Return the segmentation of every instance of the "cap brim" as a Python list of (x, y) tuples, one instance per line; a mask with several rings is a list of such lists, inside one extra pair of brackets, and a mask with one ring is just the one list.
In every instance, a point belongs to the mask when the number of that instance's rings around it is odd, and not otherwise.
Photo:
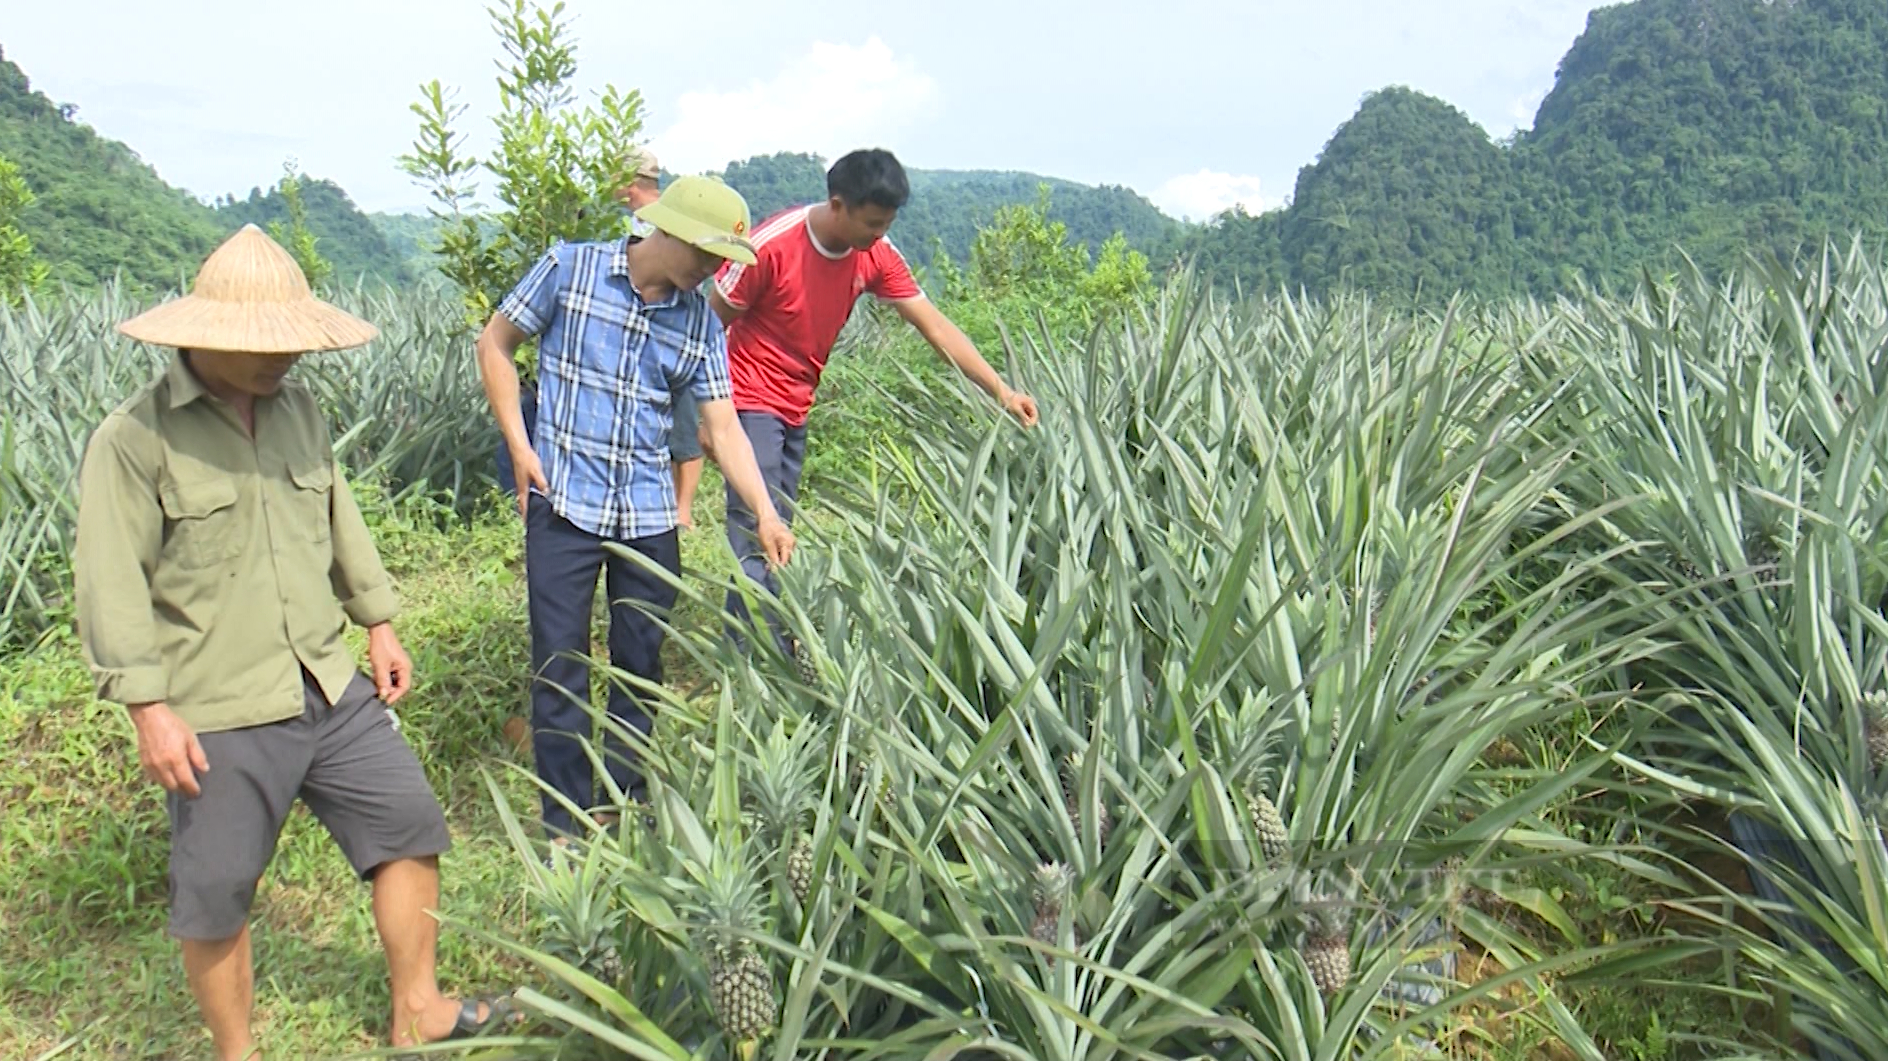
[(659, 200), (648, 204), (636, 211), (635, 216), (674, 238), (725, 259), (743, 264), (755, 264), (756, 258), (752, 244), (743, 237), (719, 229), (679, 213)]

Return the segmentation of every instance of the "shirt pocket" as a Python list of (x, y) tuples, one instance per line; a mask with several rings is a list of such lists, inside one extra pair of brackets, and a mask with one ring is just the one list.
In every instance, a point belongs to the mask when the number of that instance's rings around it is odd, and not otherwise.
[(288, 471), (292, 487), (291, 498), (295, 529), (308, 540), (320, 543), (330, 541), (332, 527), (333, 465), (328, 460), (290, 460)]
[(215, 477), (200, 479), (163, 478), (159, 489), (160, 503), (169, 525), (166, 546), (169, 557), (185, 568), (200, 569), (223, 563), (240, 555), (243, 543), (237, 510), (238, 494), (236, 484), (228, 478)]

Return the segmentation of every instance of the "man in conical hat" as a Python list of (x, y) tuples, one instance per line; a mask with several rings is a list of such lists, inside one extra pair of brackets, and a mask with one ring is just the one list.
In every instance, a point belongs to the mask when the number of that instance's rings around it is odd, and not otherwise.
[[(118, 325), (127, 337), (177, 350), (169, 368), (106, 417), (89, 440), (82, 465), (74, 565), (78, 628), (99, 697), (127, 707), (145, 776), (166, 789), (170, 826), (170, 932), (180, 940), (188, 980), (222, 1059), (250, 1056), (253, 983), (247, 915), (292, 803), (300, 797), (330, 832), (357, 874), (373, 883), (375, 917), (390, 968), (394, 1046), (472, 1034), (510, 1011), (502, 1000), (453, 1001), (441, 995), (434, 974), (439, 855), (451, 846), (445, 818), (389, 707), (410, 689), (412, 664), (394, 631), (396, 593), (333, 454), (326, 419), (309, 391), (287, 375), (304, 353), (362, 346), (378, 334), (372, 325), (314, 298), (294, 258), (252, 224), (221, 245), (202, 265), (191, 292)], [(358, 668), (343, 637), (348, 621), (366, 629), (371, 680)]]

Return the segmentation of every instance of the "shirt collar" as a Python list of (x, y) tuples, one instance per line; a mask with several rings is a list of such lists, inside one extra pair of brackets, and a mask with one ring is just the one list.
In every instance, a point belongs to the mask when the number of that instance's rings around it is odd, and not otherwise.
[(626, 285), (638, 303), (652, 310), (680, 305), (683, 293), (679, 289), (673, 291), (664, 299), (652, 302), (644, 299), (631, 278), (627, 253), (629, 246), (642, 240), (643, 235), (632, 233), (619, 242), (612, 253), (609, 267), (611, 275), (620, 277), (627, 281)]
[(184, 351), (179, 350), (174, 354), (172, 362), (167, 372), (170, 408), (176, 409), (189, 404), (206, 395), (207, 391), (188, 365)]

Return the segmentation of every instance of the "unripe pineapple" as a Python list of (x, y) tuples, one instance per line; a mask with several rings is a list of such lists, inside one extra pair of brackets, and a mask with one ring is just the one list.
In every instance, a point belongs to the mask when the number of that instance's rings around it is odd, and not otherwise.
[(1047, 862), (1038, 865), (1032, 880), (1032, 897), (1034, 905), (1034, 915), (1030, 930), (1031, 937), (1040, 942), (1052, 945), (1057, 942), (1060, 920), (1073, 879), (1072, 869), (1058, 862)]
[(731, 1043), (741, 1044), (754, 1041), (773, 1026), (777, 1013), (772, 972), (765, 961), (748, 942), (742, 941), (731, 947), (716, 947), (711, 950), (709, 960), (710, 1002), (717, 1023)]
[(1250, 793), (1247, 798), (1250, 819), (1258, 839), (1262, 856), (1268, 864), (1279, 865), (1289, 860), (1290, 852), (1289, 837), (1286, 826), (1277, 807), (1267, 795), (1262, 793)]
[(811, 651), (804, 642), (794, 638), (792, 647), (798, 678), (801, 683), (810, 687), (818, 687), (820, 677), (816, 662)]
[(1437, 868), (1437, 873), (1442, 877), (1450, 907), (1468, 906), (1487, 914), (1494, 909), (1497, 901), (1495, 894), (1473, 883), (1468, 879), (1465, 858), (1460, 855), (1453, 855), (1444, 860)]
[(1888, 692), (1875, 691), (1866, 695), (1863, 700), (1864, 716), (1864, 728), (1871, 766), (1878, 769), (1888, 762)]
[[(882, 777), (875, 795), (875, 800), (883, 813), (894, 813), (898, 805), (898, 798), (890, 776), (887, 774)], [(866, 785), (868, 768), (863, 758), (854, 758), (848, 772), (849, 781), (854, 791)]]
[(1317, 989), (1328, 998), (1348, 985), (1351, 975), (1351, 961), (1349, 935), (1346, 920), (1333, 904), (1315, 904), (1306, 911), (1307, 932), (1302, 957)]
[(691, 864), (688, 868), (698, 885), (683, 907), (700, 937), (699, 951), (704, 957), (709, 984), (709, 1002), (716, 1021), (739, 1055), (750, 1052), (745, 1048), (770, 1030), (778, 1013), (772, 971), (745, 932), (766, 930), (764, 910), (752, 851), (744, 841), (738, 848), (718, 847), (708, 865)]
[(796, 837), (788, 856), (787, 869), (791, 889), (797, 902), (804, 906), (811, 889), (814, 864), (814, 849), (811, 836), (801, 832)]
[[(1082, 830), (1081, 799), (1080, 787), (1082, 766), (1079, 754), (1071, 751), (1063, 758), (1062, 787), (1067, 812), (1078, 836)], [(1098, 841), (1105, 845), (1111, 832), (1112, 824), (1111, 813), (1098, 792), (1096, 825)]]

